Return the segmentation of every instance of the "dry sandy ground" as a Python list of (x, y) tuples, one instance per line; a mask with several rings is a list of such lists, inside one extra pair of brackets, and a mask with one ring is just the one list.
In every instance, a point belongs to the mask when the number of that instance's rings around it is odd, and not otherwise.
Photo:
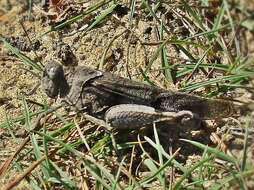
[[(85, 35), (77, 31), (80, 23), (74, 24), (70, 27), (59, 32), (52, 32), (38, 39), (40, 43), (33, 52), (25, 33), (20, 23), (22, 22), (30, 38), (34, 39), (50, 29), (48, 15), (41, 7), (35, 6), (33, 10), (33, 21), (28, 20), (28, 12), (26, 7), (22, 1), (10, 0), (10, 5), (4, 0), (0, 0), (0, 34), (5, 37), (19, 37), (19, 39), (15, 39), (16, 45), (24, 49), (23, 53), (30, 58), (44, 63), (52, 59), (71, 64), (87, 65), (94, 68), (100, 66), (100, 68), (134, 80), (143, 80), (143, 78), (139, 73), (139, 68), (145, 68), (158, 46), (155, 42), (159, 41), (154, 21), (148, 19), (143, 15), (133, 23), (137, 26), (133, 32), (129, 31), (130, 25), (128, 19), (128, 15), (123, 14), (124, 10), (119, 11), (119, 14), (114, 15), (105, 21), (105, 23), (94, 30), (88, 31)], [(22, 94), (27, 93), (31, 93), (28, 98), (32, 101), (40, 103), (52, 101), (38, 88), (36, 91), (32, 91), (40, 82), (39, 78), (34, 75), (29, 67), (25, 67), (15, 56), (0, 43), (0, 123), (6, 121), (6, 117), (11, 118), (21, 114), (23, 110)], [(180, 84), (173, 85), (165, 79), (164, 75), (160, 70), (161, 64), (159, 59), (154, 62), (152, 69), (154, 70), (147, 75), (157, 85), (169, 89), (177, 90)], [(20, 142), (8, 142), (8, 136), (4, 136), (0, 143), (0, 147), (6, 151), (8, 156), (11, 151), (11, 147), (15, 147)], [(178, 62), (184, 62), (183, 56), (178, 54), (172, 46), (168, 46), (167, 51), (173, 63)], [(177, 31), (177, 27), (182, 28), (176, 19), (170, 31), (181, 35), (183, 31)], [(240, 90), (239, 93), (242, 99), (245, 98), (251, 99), (252, 94)], [(249, 33), (246, 39), (253, 43), (253, 34)], [(250, 56), (254, 51), (254, 46), (249, 45), (248, 50)], [(73, 6), (73, 10), (80, 11), (80, 8)], [(0, 135), (7, 132), (0, 128)], [(92, 1), (85, 4), (88, 7), (94, 2)], [(85, 19), (89, 19), (96, 16), (95, 14)], [(9, 151), (4, 148), (9, 146)], [(202, 80), (202, 75), (198, 77)]]

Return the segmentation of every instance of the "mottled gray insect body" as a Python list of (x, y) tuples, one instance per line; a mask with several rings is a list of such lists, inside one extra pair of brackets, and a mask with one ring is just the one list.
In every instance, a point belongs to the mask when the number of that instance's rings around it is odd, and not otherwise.
[(72, 75), (72, 81), (70, 90), (67, 96), (65, 97), (73, 104), (71, 105), (75, 105), (81, 97), (82, 96), (82, 92), (87, 83), (92, 79), (99, 77), (103, 75), (102, 72), (95, 70), (90, 69), (85, 67), (80, 67), (76, 69)]
[(151, 124), (157, 121), (166, 121), (178, 123), (191, 123), (190, 120), (194, 121), (193, 124), (197, 125), (202, 118), (224, 117), (232, 114), (232, 103), (226, 101), (214, 100), (210, 100), (198, 97), (166, 90), (127, 79), (109, 73), (91, 69), (85, 66), (69, 67), (66, 68), (55, 62), (46, 65), (42, 81), (42, 86), (49, 97), (56, 97), (58, 94), (67, 103), (79, 111), (85, 111), (89, 114), (98, 118), (102, 118), (106, 120), (114, 127), (123, 128), (136, 128), (142, 126)]

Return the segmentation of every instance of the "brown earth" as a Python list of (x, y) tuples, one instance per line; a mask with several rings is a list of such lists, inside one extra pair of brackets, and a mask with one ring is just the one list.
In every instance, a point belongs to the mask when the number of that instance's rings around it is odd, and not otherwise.
[[(54, 8), (50, 10), (45, 9), (38, 3), (33, 7), (32, 20), (29, 20), (27, 6), (21, 1), (12, 0), (8, 1), (2, 0), (0, 3), (0, 34), (6, 38), (15, 37), (13, 44), (22, 49), (24, 54), (33, 60), (41, 61), (44, 64), (52, 59), (57, 60), (62, 63), (69, 64), (87, 65), (93, 68), (99, 68), (135, 80), (143, 81), (143, 77), (140, 73), (139, 68), (145, 69), (158, 47), (160, 40), (158, 36), (158, 25), (155, 21), (148, 18), (144, 14), (140, 14), (138, 19), (135, 19), (132, 24), (128, 21), (129, 15), (125, 13), (125, 9), (119, 10), (95, 29), (89, 31), (85, 33), (79, 31), (85, 23), (87, 23), (99, 13), (94, 13), (84, 18), (81, 22), (75, 23), (61, 31), (53, 32), (38, 38), (42, 34), (50, 29), (51, 22), (56, 22), (66, 17), (71, 16), (92, 5), (95, 1), (91, 1), (84, 4), (82, 8), (73, 3), (68, 4), (72, 7), (72, 11), (66, 11), (66, 14), (60, 15), (65, 9), (58, 10)], [(23, 113), (23, 106), (22, 98), (24, 93), (32, 93), (28, 96), (31, 101), (39, 103), (48, 102), (52, 102), (39, 88), (33, 92), (34, 87), (40, 82), (40, 79), (34, 75), (31, 67), (24, 67), (20, 60), (14, 56), (7, 48), (0, 44), (0, 123), (5, 122), (7, 118), (14, 118)], [(151, 68), (153, 72), (149, 72), (148, 76), (155, 84), (164, 88), (176, 90), (181, 86), (181, 79), (174, 85), (170, 81), (166, 80), (161, 69), (160, 59), (156, 59)], [(0, 135), (3, 140), (0, 145), (0, 149), (6, 150), (7, 146), (9, 150), (7, 156), (22, 140), (22, 136), (17, 142), (9, 141), (10, 136), (6, 135), (6, 129), (0, 129)], [(165, 39), (171, 35), (181, 38), (185, 33), (184, 27), (178, 19), (173, 19), (169, 30), (169, 34), (164, 34)], [(167, 51), (168, 57), (172, 63), (183, 63), (187, 62), (184, 56), (178, 53), (173, 46), (167, 46)], [(246, 96), (251, 102), (252, 94), (244, 90), (239, 90), (234, 92), (236, 98), (246, 101)], [(21, 21), (31, 40), (39, 39), (40, 45), (33, 50), (23, 29), (20, 23)], [(253, 33), (248, 31), (245, 35), (245, 40), (253, 44)], [(242, 44), (248, 47), (248, 56), (252, 56), (254, 52), (254, 45), (250, 45)], [(202, 74), (195, 77), (195, 81), (203, 80)], [(122, 5), (129, 5), (123, 1)], [(195, 48), (192, 52), (199, 52)], [(165, 23), (170, 21), (167, 17)], [(53, 12), (53, 16), (49, 15)]]

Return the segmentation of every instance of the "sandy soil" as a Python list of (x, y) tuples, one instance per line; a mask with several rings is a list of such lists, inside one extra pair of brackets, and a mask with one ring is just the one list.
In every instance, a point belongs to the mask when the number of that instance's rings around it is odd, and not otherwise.
[[(139, 68), (145, 68), (149, 63), (158, 47), (158, 40), (159, 42), (157, 23), (141, 14), (138, 19), (133, 20), (134, 29), (130, 30), (131, 26), (124, 8), (119, 10), (95, 29), (84, 33), (80, 31), (83, 25), (99, 14), (98, 12), (84, 18), (81, 22), (75, 23), (61, 31), (53, 32), (38, 38), (42, 34), (50, 29), (50, 25), (64, 18), (77, 13), (90, 6), (97, 1), (90, 1), (84, 4), (83, 8), (74, 3), (68, 4), (72, 9), (66, 11), (64, 6), (59, 10), (54, 7), (50, 9), (46, 8), (37, 4), (33, 7), (32, 20), (29, 20), (27, 6), (21, 1), (9, 0), (0, 0), (0, 34), (8, 39), (26, 55), (33, 60), (39, 61), (43, 64), (53, 59), (58, 61), (66, 65), (85, 65), (95, 68), (99, 68), (134, 80), (143, 81), (143, 77), (140, 73)], [(53, 102), (42, 91), (40, 88), (33, 90), (40, 82), (40, 78), (36, 77), (31, 67), (24, 66), (1, 42), (0, 47), (0, 123), (5, 122), (7, 118), (13, 118), (23, 113), (23, 104), (22, 100), (23, 94), (29, 94), (29, 100), (39, 103), (48, 102)], [(148, 72), (148, 77), (157, 85), (167, 89), (177, 90), (180, 85), (181, 79), (174, 84), (166, 80), (163, 74), (160, 70), (161, 66), (160, 60), (158, 59), (153, 62), (152, 68), (153, 72)], [(170, 33), (175, 36), (181, 38), (186, 32), (180, 21), (176, 19), (165, 18), (165, 21), (173, 25), (169, 29), (169, 34), (164, 34), (165, 38), (170, 36)], [(1, 141), (0, 148), (9, 147), (10, 151), (6, 151), (8, 156), (19, 143), (22, 139), (22, 136), (17, 142), (9, 141), (10, 135), (6, 135), (5, 129), (0, 129), (0, 134), (3, 141)], [(185, 57), (177, 52), (172, 46), (165, 47), (171, 63), (186, 63)], [(238, 93), (238, 98), (241, 97), (251, 99), (252, 94), (240, 89)], [(38, 40), (37, 45), (31, 45), (24, 30), (19, 22), (22, 22), (24, 27), (32, 41)], [(246, 50), (251, 57), (254, 52), (254, 46), (249, 46), (245, 44), (242, 45), (248, 46)], [(253, 34), (248, 32), (243, 39), (253, 42)], [(204, 76), (200, 75), (195, 78), (196, 81), (201, 80)], [(198, 52), (195, 48), (192, 52)], [(33, 107), (30, 109), (34, 110), (37, 108)]]

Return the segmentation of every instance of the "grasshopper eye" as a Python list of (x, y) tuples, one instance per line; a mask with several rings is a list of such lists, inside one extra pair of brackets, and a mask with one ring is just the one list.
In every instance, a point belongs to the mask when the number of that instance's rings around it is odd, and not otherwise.
[(57, 63), (48, 63), (50, 64), (46, 65), (45, 71), (47, 76), (49, 77), (49, 79), (53, 80), (62, 78), (63, 74), (64, 76), (63, 71), (63, 69), (61, 65)]
[(49, 68), (47, 70), (47, 74), (52, 81), (53, 79), (58, 77), (56, 77), (57, 73), (57, 69), (54, 67)]

